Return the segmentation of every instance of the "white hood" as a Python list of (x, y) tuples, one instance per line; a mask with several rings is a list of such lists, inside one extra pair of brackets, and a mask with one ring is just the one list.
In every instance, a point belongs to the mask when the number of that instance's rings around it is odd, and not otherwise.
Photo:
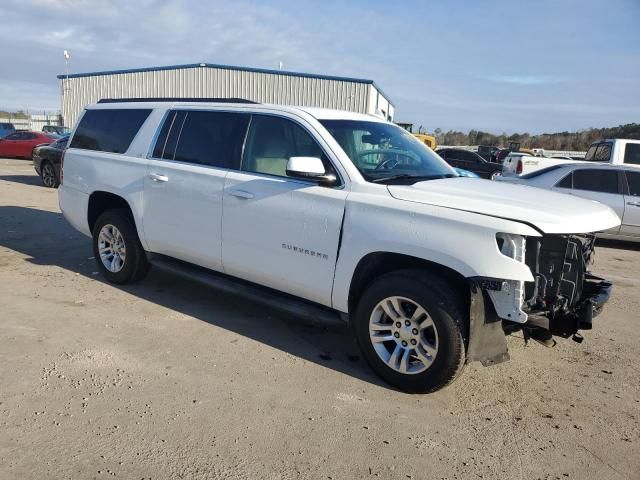
[(620, 219), (612, 209), (598, 202), (552, 191), (521, 185), (498, 182), (474, 178), (460, 178), (455, 178), (425, 181), (410, 186), (396, 185), (389, 185), (388, 190), (393, 197), (398, 199), (450, 208), (514, 220), (531, 224), (546, 234), (588, 233), (606, 230), (621, 224)]

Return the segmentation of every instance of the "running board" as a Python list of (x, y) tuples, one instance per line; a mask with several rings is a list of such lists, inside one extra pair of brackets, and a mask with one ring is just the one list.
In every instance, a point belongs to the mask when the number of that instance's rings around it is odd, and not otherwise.
[(309, 301), (262, 286), (220, 273), (192, 264), (157, 254), (147, 253), (147, 257), (154, 268), (192, 280), (228, 294), (245, 298), (260, 303), (266, 307), (286, 313), (295, 317), (303, 317), (314, 323), (333, 324), (339, 323), (343, 326), (346, 322), (346, 315), (322, 305)]

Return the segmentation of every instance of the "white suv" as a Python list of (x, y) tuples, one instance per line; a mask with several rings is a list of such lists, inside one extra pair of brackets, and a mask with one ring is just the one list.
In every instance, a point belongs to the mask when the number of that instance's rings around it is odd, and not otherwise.
[(256, 104), (244, 101), (103, 101), (87, 108), (73, 133), (65, 154), (59, 200), (66, 219), (77, 229), (92, 238), (97, 263), (109, 282), (126, 283), (142, 279), (151, 264), (193, 275), (225, 288), (244, 289), (282, 308), (314, 315), (333, 313), (351, 321), (365, 359), (382, 378), (407, 392), (435, 391), (454, 380), (469, 360), (491, 364), (508, 359), (505, 334), (522, 329), (526, 337), (549, 341), (552, 335), (579, 337), (578, 329), (591, 328), (592, 319), (607, 300), (612, 286), (587, 270), (593, 253), (595, 232), (615, 227), (621, 221), (611, 209), (596, 202), (522, 186), (461, 177), (438, 156), (403, 129), (373, 116), (338, 111)]

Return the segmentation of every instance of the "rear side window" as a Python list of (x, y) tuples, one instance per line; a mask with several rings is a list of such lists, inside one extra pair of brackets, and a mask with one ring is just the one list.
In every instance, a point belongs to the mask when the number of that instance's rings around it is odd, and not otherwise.
[(627, 171), (625, 172), (626, 176), (629, 190), (629, 195), (634, 196), (640, 196), (640, 172), (635, 172)]
[(640, 144), (632, 144), (630, 143), (626, 145), (624, 159), (624, 163), (631, 164), (636, 164), (636, 165), (640, 164)]
[(602, 143), (598, 145), (593, 158), (593, 161), (603, 162), (607, 162), (610, 160), (611, 152), (611, 143)]
[(111, 110), (87, 110), (81, 120), (71, 141), (70, 148), (75, 148), (113, 153), (122, 153), (126, 152), (135, 136), (150, 113), (151, 109), (115, 109)]
[(585, 169), (583, 170), (575, 170), (573, 173), (573, 189), (615, 194), (619, 193), (618, 182), (618, 172), (613, 170), (591, 169)]
[(224, 168), (239, 168), (242, 146), (249, 121), (251, 115), (239, 113), (203, 111), (171, 111), (167, 117), (158, 137), (154, 150), (153, 157)]

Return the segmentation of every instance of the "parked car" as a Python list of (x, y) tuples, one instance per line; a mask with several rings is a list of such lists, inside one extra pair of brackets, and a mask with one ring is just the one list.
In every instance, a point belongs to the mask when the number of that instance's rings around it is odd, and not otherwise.
[(518, 177), (502, 177), (500, 181), (515, 182), (520, 184), (553, 190), (597, 201), (607, 205), (613, 209), (622, 220), (621, 224), (596, 234), (600, 237), (631, 241), (640, 241), (640, 169), (632, 166), (585, 163), (574, 162), (570, 164), (556, 165)]
[(16, 131), (15, 127), (12, 123), (6, 122), (0, 122), (0, 139), (5, 137), (15, 132)]
[(607, 139), (602, 141), (592, 143), (584, 158), (584, 161), (602, 162), (617, 165), (626, 165), (640, 167), (640, 140), (622, 139)]
[(502, 174), (507, 177), (511, 177), (525, 175), (555, 165), (566, 163), (573, 163), (576, 161), (569, 159), (553, 158), (534, 156), (527, 153), (517, 152), (512, 152), (508, 154), (503, 163), (504, 168)]
[(463, 149), (451, 148), (441, 148), (436, 151), (444, 160), (452, 166), (471, 171), (483, 178), (494, 179), (502, 174), (503, 165), (495, 162), (489, 162), (479, 155), (477, 153)]
[(17, 131), (0, 140), (0, 157), (9, 157), (32, 158), (34, 148), (39, 145), (52, 143), (56, 139), (51, 136), (41, 132), (29, 131)]
[(40, 145), (34, 149), (32, 158), (35, 171), (41, 178), (44, 186), (51, 188), (58, 188), (60, 181), (61, 162), (64, 149), (66, 148), (69, 137), (68, 135), (60, 138), (54, 142), (48, 145)]
[(528, 337), (570, 336), (590, 326), (610, 295), (611, 284), (587, 271), (594, 251), (594, 232), (617, 227), (621, 219), (606, 205), (572, 196), (514, 185), (458, 177), (452, 167), (404, 129), (377, 117), (351, 112), (262, 104), (148, 99), (136, 102), (106, 101), (86, 108), (65, 150), (59, 205), (69, 223), (92, 240), (97, 266), (108, 281), (123, 285), (144, 278), (151, 264), (234, 293), (242, 292), (267, 304), (302, 315), (339, 318), (351, 321), (365, 360), (384, 380), (405, 391), (429, 392), (453, 382), (467, 362), (480, 361), (486, 365), (508, 360), (505, 333), (524, 330)]
[(50, 133), (62, 136), (70, 134), (70, 128), (62, 126), (47, 125), (43, 126), (42, 131), (46, 133)]

